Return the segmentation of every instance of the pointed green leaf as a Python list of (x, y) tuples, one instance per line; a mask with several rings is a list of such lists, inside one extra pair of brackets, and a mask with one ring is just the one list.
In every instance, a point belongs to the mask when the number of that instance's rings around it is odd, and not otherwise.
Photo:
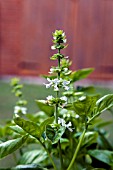
[(29, 164), (25, 165), (18, 165), (15, 167), (10, 169), (13, 170), (47, 170), (47, 168), (44, 168), (39, 165), (35, 164)]
[(36, 100), (36, 102), (40, 110), (45, 112), (48, 116), (52, 116), (54, 113), (54, 107), (52, 106), (47, 105), (46, 101), (44, 100)]
[(113, 105), (113, 94), (109, 94), (107, 95), (106, 95), (99, 99), (96, 103), (97, 108), (97, 112), (101, 113), (102, 112), (112, 107)]
[(48, 157), (46, 152), (43, 150), (31, 150), (33, 151), (28, 151), (23, 154), (19, 162), (19, 164), (30, 164), (37, 163), (38, 164), (42, 162)]
[(48, 125), (46, 127), (46, 135), (47, 137), (52, 143), (53, 144), (57, 143), (61, 138), (65, 131), (65, 127), (62, 126)]
[(54, 116), (49, 118), (48, 118), (44, 121), (42, 122), (40, 126), (41, 134), (45, 131), (46, 124), (47, 125), (52, 124), (54, 120)]
[(74, 72), (73, 71), (71, 75), (70, 76), (70, 77), (72, 80), (72, 82), (74, 82), (85, 78), (94, 71), (94, 68), (84, 68), (86, 69), (81, 69)]
[(15, 126), (10, 126), (10, 127), (13, 131), (22, 135), (25, 135), (26, 133), (22, 128), (17, 125), (13, 125)]
[(4, 142), (0, 144), (0, 158), (2, 158), (12, 153), (22, 146), (27, 139), (28, 136), (27, 135), (16, 139), (15, 139)]
[(92, 116), (92, 113), (95, 107), (97, 99), (97, 96), (87, 96), (85, 97), (84, 95), (84, 98), (82, 97), (77, 100), (73, 103), (74, 107), (74, 111), (75, 110), (77, 114), (83, 116), (81, 115), (86, 115), (90, 117)]
[(88, 153), (93, 157), (99, 160), (100, 161), (105, 163), (111, 166), (113, 166), (113, 151), (103, 150), (89, 150)]
[(15, 123), (19, 126), (25, 131), (29, 134), (37, 139), (41, 137), (40, 128), (37, 124), (31, 121), (26, 120), (18, 116), (14, 118)]
[(82, 146), (88, 147), (89, 146), (92, 144), (97, 143), (98, 133), (96, 132), (86, 132), (83, 143), (82, 142)]

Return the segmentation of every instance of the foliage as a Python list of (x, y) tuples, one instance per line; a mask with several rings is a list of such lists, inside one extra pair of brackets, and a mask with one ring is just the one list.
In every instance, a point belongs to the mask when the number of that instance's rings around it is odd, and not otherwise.
[(107, 169), (109, 170), (113, 168), (113, 149), (106, 135), (102, 130), (104, 126), (113, 122), (104, 122), (100, 120), (99, 115), (105, 111), (111, 109), (113, 105), (113, 94), (108, 94), (100, 98), (98, 94), (92, 93), (93, 87), (75, 87), (74, 84), (77, 81), (86, 78), (93, 70), (93, 68), (82, 69), (77, 71), (70, 70), (70, 66), (72, 62), (68, 59), (69, 58), (60, 52), (67, 47), (66, 43), (67, 41), (65, 33), (61, 30), (56, 30), (53, 34), (53, 45), (50, 49), (57, 50), (57, 53), (50, 57), (51, 60), (57, 60), (58, 65), (50, 68), (50, 76), (43, 76), (47, 79), (48, 83), (44, 85), (48, 88), (52, 88), (54, 92), (54, 96), (51, 95), (47, 96), (45, 100), (36, 100), (36, 104), (37, 104), (40, 110), (37, 114), (32, 114), (28, 113), (27, 106), (27, 101), (23, 99), (23, 95), (22, 91), (23, 85), (21, 85), (19, 80), (16, 78), (11, 81), (11, 85), (13, 88), (13, 92), (18, 99), (14, 108), (14, 113), (13, 120), (7, 123), (5, 127), (0, 127), (0, 159), (12, 153), (19, 148), (20, 154), (20, 158), (17, 163), (17, 166), (11, 169), (36, 169), (45, 170), (49, 169), (60, 170), (82, 170), (80, 169), (89, 170), (98, 170)]

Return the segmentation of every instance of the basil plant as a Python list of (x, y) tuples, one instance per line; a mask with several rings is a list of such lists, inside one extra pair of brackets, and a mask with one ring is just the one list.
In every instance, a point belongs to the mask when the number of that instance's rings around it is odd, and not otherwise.
[(109, 122), (100, 121), (99, 115), (105, 111), (111, 109), (113, 105), (113, 94), (109, 94), (101, 97), (95, 93), (91, 93), (92, 87), (87, 87), (75, 86), (75, 82), (82, 79), (86, 78), (93, 70), (93, 68), (82, 69), (75, 71), (70, 70), (71, 62), (68, 56), (66, 56), (62, 53), (63, 49), (67, 48), (67, 41), (65, 33), (61, 30), (56, 30), (53, 34), (53, 44), (50, 48), (56, 52), (50, 59), (52, 60), (56, 60), (57, 66), (53, 66), (50, 68), (49, 75), (43, 75), (47, 79), (47, 83), (45, 83), (45, 88), (50, 88), (54, 91), (54, 95), (47, 96), (45, 100), (36, 100), (37, 105), (40, 110), (37, 114), (28, 114), (27, 107), (27, 101), (23, 99), (22, 89), (23, 87), (17, 78), (14, 78), (11, 83), (14, 93), (18, 99), (14, 108), (14, 113), (13, 120), (7, 126), (9, 131), (8, 138), (3, 140), (3, 135), (0, 142), (0, 159), (12, 153), (15, 154), (15, 151), (18, 149), (20, 156), (17, 162), (17, 166), (10, 169), (20, 169), (61, 170), (99, 170), (105, 169), (109, 170), (113, 168), (113, 148), (110, 143), (108, 138), (106, 136), (106, 132), (102, 130), (104, 125), (108, 124)]

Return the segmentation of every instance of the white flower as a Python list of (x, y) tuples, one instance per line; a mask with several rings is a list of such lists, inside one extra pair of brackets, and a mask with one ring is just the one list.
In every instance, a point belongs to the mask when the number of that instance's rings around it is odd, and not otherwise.
[(64, 39), (63, 42), (66, 43), (67, 41), (67, 39)]
[(68, 130), (72, 132), (73, 131), (72, 128), (69, 128), (73, 125), (72, 124), (70, 121), (67, 125), (65, 121), (65, 120), (59, 117), (58, 118), (58, 124), (62, 124), (60, 125), (63, 126), (67, 128)]
[(73, 131), (72, 128), (69, 128), (73, 125), (72, 124), (70, 121), (66, 126), (67, 129), (68, 127), (68, 130), (72, 132)]
[(50, 72), (48, 73), (52, 74), (53, 73), (55, 69), (54, 68), (50, 68)]
[(67, 90), (69, 90), (69, 86), (66, 86), (70, 84), (70, 81), (63, 80), (62, 84), (64, 89)]
[(46, 84), (46, 88), (50, 88), (52, 85), (52, 79), (51, 81), (48, 77), (47, 80), (51, 83), (47, 84), (44, 83), (45, 86)]
[(67, 92), (70, 88), (68, 86), (65, 86), (64, 88)]
[(63, 80), (61, 78), (59, 79), (57, 78), (52, 80), (55, 85), (61, 84), (59, 83)]
[(67, 97), (65, 96), (61, 96), (63, 97), (59, 98), (67, 103)]
[(58, 118), (58, 124), (60, 124), (65, 127), (66, 124), (64, 123), (66, 123), (65, 120), (59, 117)]
[(63, 35), (62, 36), (64, 37), (65, 36), (65, 32), (61, 34)]
[(63, 57), (66, 59), (67, 59), (70, 57), (68, 56)]
[(75, 117), (77, 119), (80, 117), (77, 113)]
[(56, 49), (54, 45), (50, 47), (52, 48), (50, 49), (55, 50)]
[(56, 40), (56, 36), (53, 36), (53, 39)]
[(50, 88), (52, 86), (54, 89), (54, 91), (59, 91), (59, 87), (63, 86), (62, 87), (66, 90), (69, 90), (69, 87), (67, 85), (71, 82), (69, 81), (63, 80), (62, 78), (58, 79), (59, 78), (56, 78), (52, 80), (49, 78), (46, 79), (50, 82), (47, 84), (44, 83), (45, 86), (46, 84), (46, 88)]
[(59, 91), (59, 89), (57, 85), (54, 86), (54, 91)]
[(51, 95), (46, 98), (48, 100), (52, 100), (54, 97)]
[(63, 83), (62, 81), (63, 86), (65, 86), (69, 84), (71, 82), (69, 81), (63, 80)]
[(68, 70), (68, 68), (64, 68), (64, 72), (67, 72)]
[(28, 113), (27, 112), (27, 108), (19, 106), (15, 106), (14, 109), (14, 114), (18, 114), (20, 112), (24, 114)]

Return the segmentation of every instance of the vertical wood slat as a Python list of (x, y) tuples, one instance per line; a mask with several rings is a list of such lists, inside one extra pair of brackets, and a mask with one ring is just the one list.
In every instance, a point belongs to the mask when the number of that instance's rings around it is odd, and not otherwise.
[(92, 73), (92, 78), (96, 78), (105, 79), (110, 78), (108, 79), (113, 79), (113, 28), (113, 1), (109, 0), (99, 0), (101, 1), (95, 0), (91, 0), (93, 1), (87, 0), (80, 0), (78, 4), (77, 21), (77, 31), (75, 32), (76, 36), (77, 49), (75, 53), (77, 57), (77, 66), (78, 68), (89, 67), (95, 67), (95, 71), (93, 75)]
[(1, 52), (1, 72), (4, 74), (18, 74), (17, 63), (18, 65), (18, 60), (21, 54), (21, 42), (20, 38), (21, 32), (21, 17), (22, 19), (21, 12), (21, 4), (19, 0), (15, 1), (16, 0), (9, 0), (11, 1), (6, 0), (4, 1), (0, 1), (1, 9), (1, 44), (0, 48)]

